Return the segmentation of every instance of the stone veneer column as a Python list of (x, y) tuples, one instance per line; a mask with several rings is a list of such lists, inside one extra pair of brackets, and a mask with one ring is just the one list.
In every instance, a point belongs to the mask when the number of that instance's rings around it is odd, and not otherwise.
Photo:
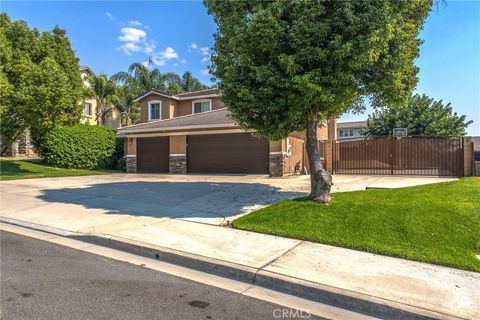
[(173, 174), (185, 174), (187, 170), (187, 159), (186, 154), (170, 154), (169, 157), (169, 172)]
[(137, 164), (136, 149), (137, 139), (128, 137), (129, 138), (124, 138), (126, 139), (126, 143), (124, 147), (125, 151), (126, 171), (128, 173), (136, 173), (137, 171)]
[(280, 151), (276, 152), (270, 152), (269, 159), (269, 170), (270, 176), (275, 177), (282, 177), (287, 171), (288, 161), (288, 157), (286, 152), (283, 152)]
[(137, 171), (137, 162), (136, 155), (127, 155), (125, 156), (126, 164), (126, 172), (129, 173), (136, 173)]
[(173, 174), (185, 174), (187, 171), (187, 135), (182, 135), (180, 136), (170, 136), (170, 143), (169, 166), (169, 172)]

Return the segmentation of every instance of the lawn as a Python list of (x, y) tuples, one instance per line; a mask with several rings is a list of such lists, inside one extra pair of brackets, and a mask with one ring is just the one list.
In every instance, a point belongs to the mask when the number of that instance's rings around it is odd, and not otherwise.
[(457, 181), (398, 189), (372, 190), (353, 192), (333, 193), (331, 205), (320, 205), (305, 199), (287, 200), (253, 212), (234, 221), (232, 226), (241, 229), (300, 239), (426, 262), (480, 272), (480, 262), (476, 257), (480, 252), (480, 178), (464, 178)]
[(81, 170), (57, 168), (38, 163), (34, 163), (26, 161), (16, 160), (0, 160), (0, 180), (14, 180), (19, 179), (40, 178), (53, 177), (76, 176), (107, 174), (111, 173), (110, 171)]

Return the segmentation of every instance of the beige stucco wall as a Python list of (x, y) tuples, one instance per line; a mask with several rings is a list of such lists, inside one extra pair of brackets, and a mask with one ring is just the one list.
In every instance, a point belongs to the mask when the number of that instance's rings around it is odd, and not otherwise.
[(286, 140), (284, 139), (276, 141), (270, 141), (269, 144), (269, 152), (286, 152)]
[(126, 142), (125, 149), (124, 151), (125, 155), (136, 155), (137, 150), (136, 145), (137, 147), (137, 139), (135, 138), (126, 138)]
[(140, 122), (142, 123), (148, 121), (148, 102), (155, 100), (161, 101), (162, 108), (161, 113), (161, 119), (170, 119), (170, 114), (171, 106), (175, 107), (177, 102), (173, 99), (152, 93), (146, 97), (141, 100), (139, 104), (140, 110)]
[(199, 99), (194, 99), (184, 100), (178, 101), (175, 116), (182, 116), (192, 114), (192, 105), (193, 101), (198, 100), (211, 100), (212, 102), (212, 110), (217, 110), (223, 108), (225, 108), (225, 104), (221, 101), (219, 97), (213, 97), (215, 98)]
[(80, 121), (81, 123), (85, 124), (96, 125), (95, 114), (96, 116), (96, 109), (97, 105), (96, 100), (92, 99), (85, 99), (85, 100), (82, 104), (83, 107), (86, 104), (84, 103), (88, 103), (92, 104), (92, 111), (91, 116), (86, 116), (84, 113), (84, 109), (82, 109), (82, 117)]
[(181, 136), (170, 136), (170, 154), (186, 154), (187, 142), (187, 138), (186, 134)]

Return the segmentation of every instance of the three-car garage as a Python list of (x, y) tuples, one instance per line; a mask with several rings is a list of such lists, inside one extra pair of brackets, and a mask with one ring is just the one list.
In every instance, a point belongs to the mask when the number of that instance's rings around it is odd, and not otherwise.
[[(248, 133), (228, 133), (226, 134), (198, 134), (186, 136), (186, 172), (191, 173), (220, 173), (243, 174), (269, 174), (269, 142), (265, 139), (260, 139)], [(150, 173), (154, 172), (161, 173), (169, 173), (170, 140), (169, 136), (158, 137), (137, 138), (137, 171), (140, 172)]]

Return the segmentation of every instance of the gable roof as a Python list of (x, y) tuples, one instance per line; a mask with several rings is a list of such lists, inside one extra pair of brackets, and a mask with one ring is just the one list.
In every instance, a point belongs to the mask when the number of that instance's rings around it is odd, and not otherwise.
[(218, 96), (218, 92), (217, 88), (214, 88), (197, 91), (191, 92), (186, 92), (178, 94), (173, 94), (162, 91), (153, 88), (134, 99), (134, 102), (137, 102), (151, 94), (154, 94), (169, 98), (176, 100), (188, 100), (196, 98), (201, 98), (216, 97)]
[(91, 75), (95, 76), (95, 73), (89, 68), (91, 67), (85, 66), (80, 66), (80, 72), (84, 71), (91, 74)]
[(231, 128), (238, 127), (234, 120), (230, 118), (229, 111), (225, 108), (222, 109), (176, 117), (169, 119), (159, 120), (118, 128), (117, 131), (120, 134), (140, 132), (159, 131), (176, 131), (188, 129), (203, 128)]
[(354, 128), (363, 128), (367, 126), (367, 122), (365, 119), (364, 121), (360, 121), (342, 122), (337, 122), (337, 129)]

